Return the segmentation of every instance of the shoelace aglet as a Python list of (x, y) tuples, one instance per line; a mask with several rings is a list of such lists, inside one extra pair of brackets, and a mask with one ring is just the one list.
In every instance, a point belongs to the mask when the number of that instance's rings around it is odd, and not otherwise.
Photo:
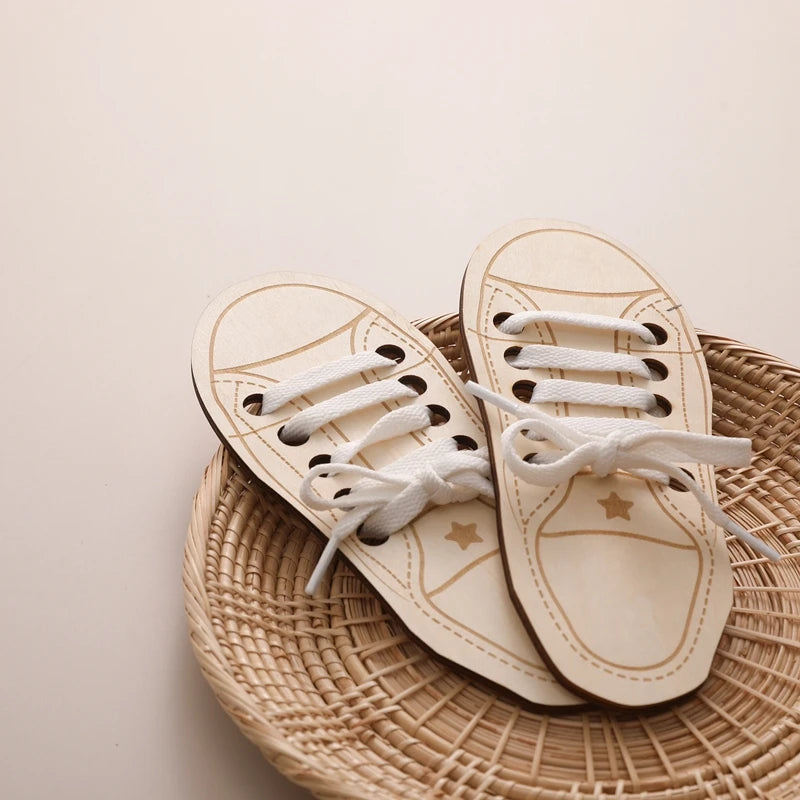
[(726, 515), (725, 529), (747, 544), (760, 555), (774, 562), (780, 561), (781, 557), (779, 553), (760, 539), (756, 537)]
[(531, 415), (531, 410), (530, 406), (523, 404), (514, 402), (472, 381), (467, 381), (465, 387), (469, 393), (481, 400), (491, 404), (519, 418), (524, 418)]
[(319, 558), (305, 587), (305, 592), (310, 596), (314, 596), (325, 574), (332, 562), (344, 537), (333, 535), (328, 540), (322, 553)]

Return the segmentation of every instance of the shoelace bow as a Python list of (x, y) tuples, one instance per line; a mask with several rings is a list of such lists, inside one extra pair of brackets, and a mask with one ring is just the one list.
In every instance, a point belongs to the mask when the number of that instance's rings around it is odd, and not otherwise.
[[(437, 505), (470, 500), (478, 496), (493, 497), (488, 449), (461, 450), (455, 440), (449, 437), (432, 442), (378, 470), (348, 463), (368, 446), (427, 428), (432, 424), (432, 411), (425, 406), (409, 405), (390, 411), (378, 420), (361, 439), (335, 448), (328, 463), (319, 463), (311, 467), (301, 483), (299, 495), (303, 503), (317, 510), (341, 510), (345, 512), (332, 528), (329, 539), (307, 583), (306, 590), (310, 595), (315, 592), (342, 541), (357, 530), (367, 538), (384, 539), (405, 527), (431, 503)], [(352, 389), (298, 412), (283, 426), (279, 435), (288, 444), (304, 442), (319, 427), (342, 416), (388, 401), (417, 398), (418, 392), (397, 380), (387, 379)], [(265, 391), (262, 400), (262, 414), (270, 413), (303, 394), (367, 370), (396, 366), (395, 360), (367, 351), (304, 372)], [(328, 499), (315, 489), (314, 483), (319, 477), (349, 476), (355, 480), (348, 493)]]
[[(650, 410), (656, 405), (656, 397), (642, 388), (553, 379), (537, 382), (529, 404), (517, 403), (470, 381), (466, 388), (475, 396), (517, 417), (518, 421), (508, 426), (501, 436), (502, 458), (514, 474), (533, 485), (550, 486), (561, 484), (583, 469), (589, 468), (601, 478), (620, 470), (664, 485), (673, 480), (691, 492), (712, 521), (747, 544), (759, 554), (773, 560), (781, 558), (777, 552), (733, 520), (707, 495), (691, 475), (677, 465), (686, 462), (743, 468), (750, 463), (751, 443), (747, 438), (722, 437), (665, 429), (648, 421), (624, 418), (554, 417), (532, 406), (533, 402), (571, 402), (634, 407)], [(532, 345), (521, 349), (511, 363), (518, 368), (541, 366), (609, 372), (625, 372), (650, 377), (650, 370), (642, 360), (623, 354), (576, 350), (545, 345)], [(568, 312), (526, 312), (509, 316), (499, 327), (504, 333), (519, 333), (526, 324), (539, 321), (556, 322), (606, 330), (618, 330), (639, 335), (648, 343), (655, 344), (653, 334), (645, 327), (629, 320)], [(556, 450), (537, 454), (531, 461), (521, 458), (514, 441), (520, 435), (535, 441), (548, 441)]]

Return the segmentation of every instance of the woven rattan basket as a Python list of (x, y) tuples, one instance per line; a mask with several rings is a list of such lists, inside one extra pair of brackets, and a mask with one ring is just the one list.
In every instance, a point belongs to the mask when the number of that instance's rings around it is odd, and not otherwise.
[[(191, 637), (201, 667), (223, 707), (277, 769), (322, 798), (427, 798), (576, 800), (580, 798), (770, 798), (788, 800), (800, 798), (800, 498), (800, 370), (730, 340), (704, 334), (702, 340), (714, 390), (714, 431), (721, 435), (747, 435), (753, 440), (756, 456), (750, 469), (718, 472), (719, 498), (732, 516), (788, 554), (779, 565), (752, 558), (735, 540), (729, 542), (735, 581), (734, 606), (707, 682), (695, 693), (667, 708), (638, 713), (616, 713), (597, 708), (556, 715), (532, 709), (471, 676), (453, 671), (407, 634), (362, 580), (339, 558), (328, 598), (311, 600), (302, 589), (321, 548), (320, 540), (294, 510), (271, 493), (250, 484), (221, 448), (212, 460), (196, 496), (185, 554), (184, 586)], [(463, 375), (465, 368), (455, 315), (418, 323)]]

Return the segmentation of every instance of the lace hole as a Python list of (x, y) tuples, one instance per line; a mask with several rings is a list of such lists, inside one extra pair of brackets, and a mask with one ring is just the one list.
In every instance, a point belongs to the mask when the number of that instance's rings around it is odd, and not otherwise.
[(655, 395), (656, 405), (651, 409), (647, 413), (655, 417), (662, 418), (670, 415), (672, 411), (672, 406), (669, 400), (660, 395)]
[(493, 323), (495, 327), (499, 328), (500, 325), (512, 315), (510, 312), (500, 312), (495, 314), (493, 318)]
[(505, 361), (511, 366), (515, 368), (520, 368), (515, 366), (512, 362), (519, 354), (521, 351), (521, 347), (517, 346), (513, 346), (515, 347), (510, 347), (505, 350), (504, 355)]
[(401, 347), (390, 344), (377, 347), (375, 352), (385, 358), (390, 359), (399, 364), (405, 359), (405, 352)]
[[(675, 478), (670, 478), (669, 487), (676, 491), (683, 492), (689, 491), (689, 489), (681, 483)], [(681, 471), (687, 475), (693, 480), (695, 480), (695, 476), (689, 471), (681, 467)]]
[(656, 341), (656, 345), (662, 345), (668, 340), (668, 334), (664, 328), (654, 323), (643, 323), (643, 326), (651, 332)]
[(452, 437), (455, 441), (457, 445), (457, 449), (462, 451), (467, 450), (474, 451), (478, 449), (478, 443), (472, 438), (465, 435), (456, 435)]
[(379, 537), (371, 536), (363, 532), (363, 525), (356, 530), (356, 535), (360, 543), (369, 546), (379, 546), (387, 542), (389, 538), (388, 536), (384, 537)]
[(422, 395), (427, 389), (427, 384), (423, 379), (415, 375), (406, 375), (398, 378), (399, 382), (415, 391), (418, 395)]
[[(309, 470), (321, 464), (327, 464), (331, 462), (331, 454), (317, 454), (310, 459), (308, 463)], [(320, 473), (320, 477), (326, 477), (329, 475), (326, 473)]]
[(512, 392), (516, 398), (522, 402), (530, 403), (536, 385), (535, 382), (527, 380), (521, 380), (514, 383), (512, 387)]
[(427, 407), (431, 413), (431, 426), (440, 426), (448, 422), (450, 418), (450, 414), (448, 410), (442, 406), (438, 405), (428, 405)]
[(305, 444), (309, 440), (309, 436), (302, 438), (290, 439), (285, 435), (284, 430), (285, 426), (281, 426), (277, 434), (278, 437), (281, 442), (289, 446), (299, 446)]
[(260, 416), (262, 405), (263, 393), (253, 393), (244, 398), (242, 405), (245, 411), (251, 415)]
[(649, 378), (653, 381), (658, 382), (665, 380), (669, 374), (668, 367), (660, 361), (653, 359), (643, 359), (643, 363), (648, 367), (651, 377)]

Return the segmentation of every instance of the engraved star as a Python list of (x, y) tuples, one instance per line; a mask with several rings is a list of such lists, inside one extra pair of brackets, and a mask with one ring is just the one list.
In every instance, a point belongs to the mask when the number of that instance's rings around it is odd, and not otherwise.
[(453, 521), (450, 532), (443, 538), (456, 542), (462, 550), (466, 550), (471, 544), (483, 542), (483, 538), (478, 535), (476, 530), (477, 526), (476, 523), (462, 525)]
[(608, 498), (596, 500), (598, 503), (604, 507), (606, 514), (606, 519), (610, 519), (618, 517), (630, 521), (629, 509), (635, 504), (631, 501), (627, 501), (619, 497), (616, 493), (612, 491)]

